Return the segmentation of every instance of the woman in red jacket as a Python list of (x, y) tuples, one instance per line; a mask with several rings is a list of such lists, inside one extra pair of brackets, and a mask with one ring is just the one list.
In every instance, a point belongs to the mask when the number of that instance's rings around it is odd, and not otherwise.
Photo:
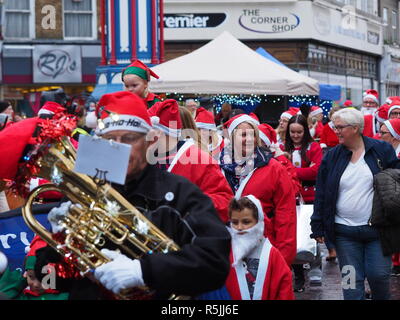
[(292, 163), (296, 168), (297, 177), (301, 181), (302, 185), (301, 195), (306, 203), (313, 203), (315, 195), (315, 185), (318, 172), (322, 159), (322, 150), (320, 146), (317, 142), (314, 142), (310, 134), (308, 127), (307, 119), (302, 115), (298, 115), (290, 119), (286, 133), (285, 150), (287, 152), (291, 155)]
[(265, 215), (265, 230), (264, 234), (276, 248), (280, 251), (289, 266), (294, 259), (296, 254), (296, 207), (294, 190), (291, 180), (286, 170), (272, 155), (260, 147), (259, 130), (257, 124), (253, 118), (245, 114), (241, 114), (231, 119), (230, 123), (227, 129), (230, 141), (221, 152), (220, 165), (237, 199), (238, 198), (251, 194), (260, 199)]

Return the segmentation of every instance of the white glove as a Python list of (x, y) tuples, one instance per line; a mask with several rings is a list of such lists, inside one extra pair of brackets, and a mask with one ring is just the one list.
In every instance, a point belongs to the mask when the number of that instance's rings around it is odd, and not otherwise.
[(8, 265), (8, 260), (4, 253), (3, 254), (0, 250), (0, 276), (5, 271)]
[(67, 214), (71, 205), (71, 201), (61, 203), (60, 207), (53, 208), (49, 213), (47, 218), (50, 223), (52, 228), (52, 232), (55, 233), (59, 232), (63, 230), (63, 228), (60, 224), (61, 221)]
[(117, 294), (123, 289), (140, 286), (144, 286), (140, 261), (136, 259), (132, 260), (119, 252), (106, 249), (102, 249), (101, 252), (111, 260), (114, 260), (95, 269), (94, 276), (98, 280), (108, 289)]
[(279, 146), (279, 144), (275, 143), (276, 144), (271, 144), (270, 147), (271, 152), (275, 153), (274, 154), (275, 159), (276, 158), (284, 154), (284, 153)]

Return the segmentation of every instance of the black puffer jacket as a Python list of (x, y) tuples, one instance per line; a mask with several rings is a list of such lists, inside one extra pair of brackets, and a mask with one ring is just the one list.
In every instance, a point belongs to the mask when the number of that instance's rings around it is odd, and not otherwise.
[(395, 253), (400, 252), (400, 169), (387, 169), (374, 176), (374, 193), (372, 213), (370, 221), (371, 225), (379, 230), (380, 233), (381, 243), (384, 255), (389, 255)]
[(156, 290), (159, 298), (171, 293), (189, 295), (195, 295), (220, 288), (224, 284), (229, 271), (230, 236), (225, 226), (219, 218), (210, 198), (202, 193), (199, 188), (184, 178), (161, 170), (153, 166), (149, 165), (137, 180), (129, 182), (124, 186), (115, 187), (123, 196), (140, 210), (159, 228), (179, 245), (182, 250), (168, 254), (156, 253), (141, 257), (141, 263), (144, 282), (151, 288)]

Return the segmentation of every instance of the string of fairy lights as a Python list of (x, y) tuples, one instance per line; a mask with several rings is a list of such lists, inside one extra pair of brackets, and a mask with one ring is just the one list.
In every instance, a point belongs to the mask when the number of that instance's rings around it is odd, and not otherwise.
[[(282, 102), (285, 103), (285, 96), (269, 96), (265, 94), (261, 95), (251, 94), (247, 95), (243, 94), (217, 94), (219, 95), (208, 96), (214, 103), (216, 113), (220, 112), (221, 108), (224, 103), (228, 103), (235, 108), (240, 108), (246, 111), (252, 111), (258, 107), (264, 100), (266, 104), (270, 103), (275, 104)], [(318, 105), (323, 109), (325, 113), (328, 113), (332, 106), (332, 101), (320, 100), (318, 96), (308, 95), (299, 95), (295, 96), (291, 95), (287, 96), (288, 106), (298, 107), (304, 104), (306, 104), (311, 106)], [(200, 102), (205, 96), (200, 94), (190, 95), (181, 94), (174, 92), (176, 93), (166, 93), (167, 98), (171, 96), (179, 102), (183, 104), (185, 100), (190, 99)]]

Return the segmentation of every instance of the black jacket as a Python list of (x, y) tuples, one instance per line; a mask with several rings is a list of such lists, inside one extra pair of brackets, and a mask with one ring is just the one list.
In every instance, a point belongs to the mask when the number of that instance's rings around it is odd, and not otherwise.
[[(315, 200), (314, 203), (314, 212), (311, 218), (312, 238), (323, 237), (327, 237), (329, 241), (335, 243), (334, 225), (336, 210), (336, 205), (338, 197), (340, 180), (342, 175), (351, 159), (352, 152), (342, 145), (338, 145), (327, 152), (324, 157), (320, 166), (317, 179)], [(365, 148), (365, 153), (364, 158), (372, 173), (374, 175), (387, 168), (393, 168), (400, 167), (400, 162), (397, 158), (392, 146), (386, 142), (377, 140), (363, 136)]]
[(188, 295), (195, 295), (220, 288), (224, 284), (229, 271), (230, 236), (226, 228), (219, 218), (210, 198), (203, 194), (199, 188), (184, 178), (161, 170), (149, 164), (137, 180), (132, 181), (123, 186), (115, 187), (123, 196), (141, 211), (159, 228), (180, 246), (180, 251), (165, 254), (157, 253), (146, 255), (140, 259), (145, 284), (157, 291), (159, 297), (172, 293)]
[(389, 255), (400, 252), (400, 169), (387, 169), (377, 174), (374, 178), (374, 185), (375, 189), (373, 202), (372, 215), (370, 221), (371, 225), (379, 230), (382, 248), (384, 255)]

